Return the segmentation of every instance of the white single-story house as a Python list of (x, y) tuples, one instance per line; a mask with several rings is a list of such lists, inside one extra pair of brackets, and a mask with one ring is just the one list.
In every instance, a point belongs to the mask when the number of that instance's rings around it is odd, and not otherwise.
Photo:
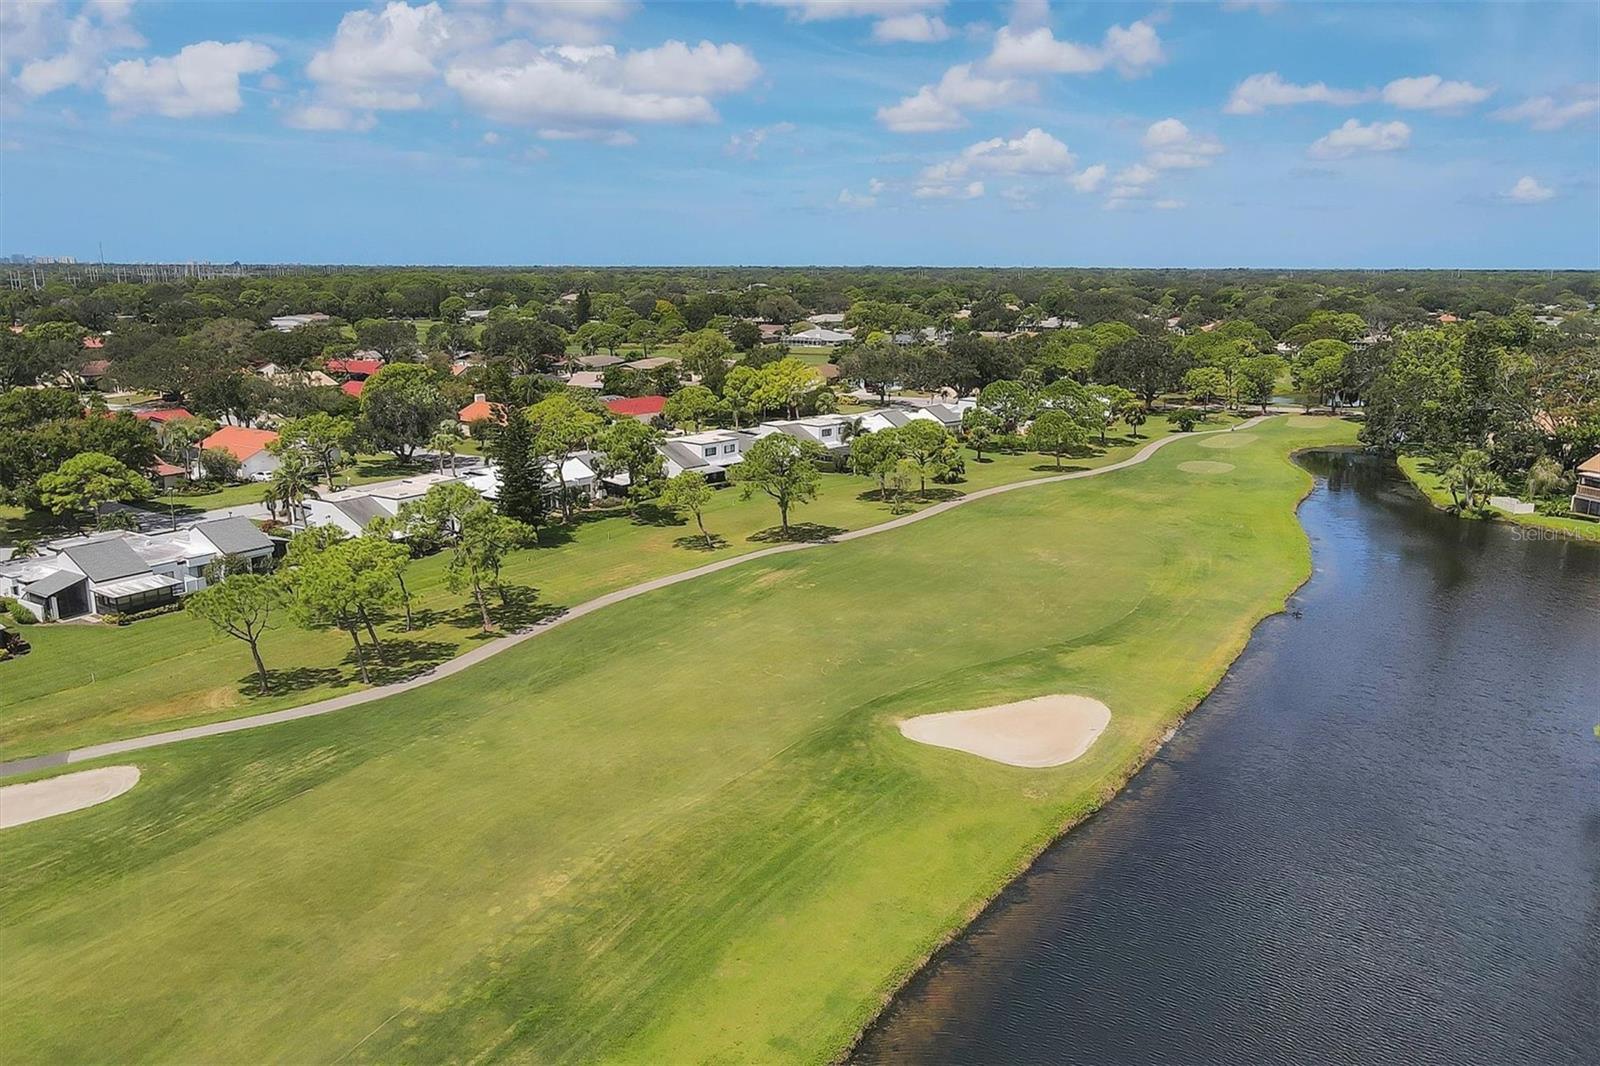
[(327, 321), (330, 316), (324, 313), (305, 313), (277, 316), (269, 319), (269, 325), (272, 329), (282, 332), (290, 332), (299, 327), (313, 323)]
[(829, 347), (851, 342), (855, 339), (852, 333), (822, 328), (813, 328), (798, 333), (794, 333), (782, 338), (782, 342), (792, 346), (809, 347)]
[(419, 501), (433, 486), (453, 481), (466, 481), (464, 476), (441, 473), (428, 473), (405, 479), (350, 488), (322, 494), (319, 498), (307, 498), (304, 504), (307, 525), (334, 525), (353, 536), (360, 535), (374, 518), (396, 516), (404, 504)]
[(763, 423), (751, 432), (759, 438), (773, 431), (782, 432), (798, 439), (810, 441), (824, 447), (836, 461), (842, 461), (849, 451), (848, 439), (854, 433), (855, 416), (840, 414), (814, 416), (793, 420), (785, 420)]
[(187, 594), (206, 587), (205, 567), (224, 556), (239, 561), (249, 570), (267, 566), (275, 553), (275, 543), (246, 518), (229, 518), (199, 524), (186, 529), (150, 535), (126, 531), (99, 533), (56, 541), (52, 554), (0, 563), (0, 595), (13, 597), (44, 622), (79, 616), (140, 611), (170, 603)]
[(871, 411), (854, 416), (858, 427), (858, 432), (877, 432), (906, 425), (911, 421), (911, 417), (906, 411), (893, 408), (885, 408)]
[[(554, 460), (547, 460), (543, 465), (542, 491), (545, 496), (553, 498), (559, 493), (563, 476), (567, 487), (581, 499), (592, 499), (601, 492), (600, 479), (596, 469), (598, 462), (593, 453), (586, 451), (570, 455), (562, 461), (559, 474)], [(498, 466), (491, 464), (462, 476), (460, 480), (490, 501), (498, 500), (501, 482)]]

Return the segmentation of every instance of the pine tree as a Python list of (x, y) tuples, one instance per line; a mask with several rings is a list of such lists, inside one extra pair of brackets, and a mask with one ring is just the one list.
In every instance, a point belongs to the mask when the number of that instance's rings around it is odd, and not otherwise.
[(499, 510), (505, 516), (536, 527), (544, 517), (543, 470), (533, 450), (531, 428), (521, 407), (507, 410), (506, 424), (499, 430), (494, 441), (493, 456), (500, 473)]
[(592, 299), (588, 288), (581, 288), (577, 294), (574, 310), (575, 326), (581, 326), (592, 318)]

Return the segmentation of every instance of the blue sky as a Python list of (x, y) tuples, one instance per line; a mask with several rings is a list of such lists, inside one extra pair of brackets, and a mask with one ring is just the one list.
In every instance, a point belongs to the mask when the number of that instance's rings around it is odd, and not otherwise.
[(804, 264), (1231, 266), (1600, 267), (1600, 6), (1589, 4), (980, 4), (871, 0), (640, 4), (626, 0), (408, 3), (21, 2), (0, 6), (0, 252), (118, 259), (375, 263)]

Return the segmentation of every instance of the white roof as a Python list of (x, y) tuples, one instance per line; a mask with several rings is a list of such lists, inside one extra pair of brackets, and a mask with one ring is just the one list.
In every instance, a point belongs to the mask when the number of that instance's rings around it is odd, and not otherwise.
[(139, 593), (159, 590), (179, 584), (178, 580), (159, 574), (150, 573), (130, 577), (107, 583), (94, 585), (94, 590), (97, 596), (112, 598), (118, 598)]
[(820, 328), (816, 328), (789, 335), (788, 339), (814, 341), (820, 343), (844, 343), (854, 340), (853, 334), (845, 332)]

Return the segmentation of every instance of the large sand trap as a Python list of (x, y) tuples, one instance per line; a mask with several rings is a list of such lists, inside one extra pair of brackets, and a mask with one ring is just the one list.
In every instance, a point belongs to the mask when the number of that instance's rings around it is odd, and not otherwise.
[(140, 771), (135, 766), (113, 766), (63, 775), (38, 781), (0, 787), (0, 829), (17, 826), (50, 817), (83, 809), (108, 801), (130, 790), (139, 781)]
[(1039, 768), (1061, 765), (1079, 758), (1096, 740), (1110, 720), (1110, 709), (1098, 700), (1078, 695), (1050, 695), (1013, 703), (974, 710), (930, 714), (902, 721), (898, 727), (905, 737), (922, 743), (964, 751), (981, 757), (1019, 767)]
[(1255, 435), (1243, 432), (1230, 432), (1211, 435), (1199, 441), (1199, 446), (1214, 449), (1228, 449), (1242, 447), (1252, 442), (1256, 439)]
[(1178, 468), (1183, 471), (1192, 473), (1209, 474), (1224, 473), (1236, 469), (1233, 464), (1223, 462), (1196, 460), (1181, 462)]

